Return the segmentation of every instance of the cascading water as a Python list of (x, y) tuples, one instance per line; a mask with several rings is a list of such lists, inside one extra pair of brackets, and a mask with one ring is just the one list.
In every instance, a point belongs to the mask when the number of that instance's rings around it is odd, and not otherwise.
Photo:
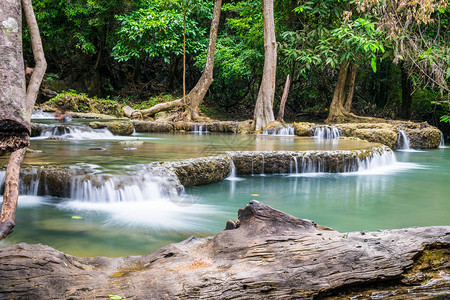
[(320, 141), (321, 141), (325, 139), (333, 139), (338, 137), (342, 135), (341, 134), (340, 129), (335, 126), (332, 126), (326, 125), (324, 126), (318, 126), (315, 128), (314, 137), (315, 138)]
[(445, 143), (445, 141), (443, 133), (441, 131), (441, 137), (440, 141), (439, 148), (446, 148)]
[(262, 133), (262, 135), (266, 135), (283, 136), (295, 136), (295, 130), (293, 126), (291, 125), (286, 126), (288, 127), (281, 127), (270, 129), (264, 130)]
[(397, 150), (411, 150), (409, 138), (405, 130), (399, 129), (398, 130), (398, 131)]
[(41, 111), (43, 110), (39, 110), (37, 111), (33, 111), (31, 118), (32, 119), (54, 119), (54, 115), (52, 113)]
[(73, 139), (78, 140), (101, 139), (110, 139), (115, 136), (106, 128), (102, 129), (92, 129), (91, 127), (79, 125), (72, 124), (68, 125), (56, 124), (58, 125), (46, 125), (42, 124), (42, 130), (40, 136), (37, 138), (45, 138), (54, 137), (60, 139)]
[(201, 135), (204, 133), (208, 133), (207, 126), (205, 125), (196, 125), (198, 124), (194, 125), (194, 128), (193, 133)]

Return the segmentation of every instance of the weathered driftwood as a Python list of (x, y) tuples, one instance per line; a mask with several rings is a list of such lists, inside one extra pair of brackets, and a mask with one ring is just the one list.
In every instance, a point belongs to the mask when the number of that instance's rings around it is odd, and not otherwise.
[[(396, 288), (406, 284), (414, 284), (419, 287), (405, 290), (413, 293), (433, 286), (433, 282), (441, 282), (435, 288), (448, 292), (450, 226), (364, 232), (341, 233), (319, 226), (308, 220), (298, 219), (255, 201), (239, 211), (239, 220), (235, 222), (229, 221), (225, 230), (212, 237), (200, 239), (192, 237), (180, 243), (167, 246), (144, 256), (117, 258), (96, 257), (92, 258), (81, 258), (70, 256), (46, 246), (22, 244), (0, 248), (0, 299), (89, 299), (106, 298), (110, 295), (118, 295), (126, 299), (311, 299), (315, 297), (326, 297), (344, 291), (354, 290), (358, 286), (362, 288), (381, 282)], [(438, 253), (427, 258), (439, 272), (425, 276), (426, 270), (416, 268), (422, 254), (434, 251)], [(434, 276), (435, 281), (429, 282), (428, 276)], [(411, 270), (422, 274), (411, 274)]]

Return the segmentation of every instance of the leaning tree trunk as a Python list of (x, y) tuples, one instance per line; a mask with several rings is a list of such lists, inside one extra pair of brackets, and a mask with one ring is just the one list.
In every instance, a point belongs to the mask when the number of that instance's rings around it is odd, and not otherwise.
[[(31, 77), (28, 87), (26, 87), (26, 101), (17, 113), (27, 117), (25, 119), (29, 127), (32, 112), (47, 65), (45, 59), (41, 40), (38, 27), (32, 6), (31, 0), (22, 0), (22, 4), (30, 34), (32, 48), (34, 59), (36, 64), (35, 69)], [(3, 239), (13, 231), (15, 224), (15, 216), (19, 192), (18, 188), (20, 167), (25, 153), (25, 146), (13, 152), (10, 156), (6, 172), (5, 181), (5, 189), (0, 217), (0, 239)], [(25, 78), (23, 64), (23, 59), (20, 59), (20, 65), (8, 71), (12, 73), (17, 72), (22, 74), (22, 77), (17, 79), (22, 81), (23, 85), (23, 93), (25, 90)], [(22, 99), (17, 99), (15, 94), (10, 99), (11, 103), (22, 103)], [(18, 45), (21, 55), (22, 51), (21, 38), (21, 31), (20, 35), (16, 37), (21, 41)], [(21, 15), (20, 2), (17, 1), (19, 17)], [(6, 1), (10, 4), (15, 1)], [(3, 84), (0, 88), (3, 89)]]
[(26, 102), (26, 93), (23, 55), (22, 50), (22, 12), (20, 0), (2, 1), (0, 12), (0, 118), (0, 155), (28, 146), (29, 144), (30, 125), (28, 111), (23, 108), (27, 107)]
[(209, 87), (213, 80), (213, 72), (214, 60), (215, 48), (218, 32), (220, 17), (221, 10), (222, 0), (215, 0), (210, 30), (210, 34), (209, 43), (204, 70), (201, 77), (193, 89), (189, 92), (188, 99), (187, 112), (186, 116), (188, 120), (192, 119), (196, 119), (198, 116), (198, 109), (201, 102), (204, 98), (207, 91), (208, 91)]
[(254, 112), (255, 130), (258, 131), (262, 130), (267, 124), (275, 120), (273, 110), (273, 103), (275, 91), (276, 71), (277, 53), (275, 31), (273, 7), (273, 0), (262, 0), (263, 17), (264, 39), (265, 57), (262, 80), (258, 95)]
[(384, 120), (377, 118), (366, 117), (358, 116), (350, 112), (353, 96), (356, 78), (357, 65), (346, 60), (342, 63), (339, 71), (337, 83), (334, 92), (332, 102), (330, 106), (328, 118), (324, 122), (329, 123), (361, 122), (383, 122)]
[(284, 118), (285, 106), (288, 96), (290, 85), (290, 78), (288, 74), (286, 80), (286, 81), (280, 104), (279, 112), (277, 118), (278, 121), (283, 122), (284, 122)]

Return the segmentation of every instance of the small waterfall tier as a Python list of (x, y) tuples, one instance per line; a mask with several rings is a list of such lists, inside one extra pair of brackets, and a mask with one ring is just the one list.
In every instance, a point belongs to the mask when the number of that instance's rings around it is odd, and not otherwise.
[(441, 131), (441, 137), (440, 141), (439, 148), (446, 148), (445, 143), (445, 141), (443, 133)]
[(115, 137), (109, 130), (105, 128), (101, 129), (94, 129), (88, 126), (79, 125), (73, 124), (54, 124), (50, 125), (42, 124), (33, 124), (32, 131), (32, 136), (35, 137), (45, 138), (60, 139), (86, 140), (93, 139), (109, 139)]
[[(166, 168), (162, 168), (156, 165), (147, 165), (143, 166), (134, 166), (125, 174), (119, 175), (103, 173), (96, 169), (89, 166), (77, 166), (72, 168), (47, 166), (45, 167), (26, 167), (21, 170), (21, 178), (19, 186), (19, 193), (23, 195), (45, 195), (68, 198), (72, 200), (91, 202), (115, 202), (138, 201), (146, 201), (154, 199), (171, 199), (176, 198), (183, 189), (175, 174)], [(5, 178), (5, 170), (0, 171), (0, 186), (3, 186)]]
[(316, 126), (314, 132), (314, 138), (318, 139), (319, 140), (329, 139), (333, 139), (338, 137), (342, 135), (340, 130), (338, 127), (334, 126), (326, 125), (322, 125), (324, 126)]
[(366, 171), (393, 164), (397, 161), (392, 150), (385, 146), (380, 146), (362, 150), (348, 151), (264, 151), (260, 152), (250, 151), (234, 152), (230, 154), (236, 168), (236, 174), (262, 174), (285, 173), (341, 173)]
[(37, 111), (33, 111), (32, 114), (31, 119), (54, 119), (54, 115), (53, 114), (48, 112), (44, 112), (43, 110), (35, 110)]
[(206, 124), (194, 124), (192, 128), (192, 131), (193, 133), (201, 135), (205, 133), (208, 133), (208, 129)]
[(267, 129), (262, 132), (262, 135), (266, 135), (283, 136), (294, 136), (295, 134), (295, 130), (293, 126), (292, 125), (289, 125), (285, 126), (281, 126)]
[(405, 130), (398, 128), (398, 132), (397, 147), (398, 150), (409, 150), (411, 149), (410, 145), (410, 141), (408, 136)]

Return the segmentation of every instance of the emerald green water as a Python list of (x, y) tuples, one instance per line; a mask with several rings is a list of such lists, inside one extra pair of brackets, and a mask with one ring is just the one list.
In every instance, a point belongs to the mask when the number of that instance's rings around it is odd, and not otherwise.
[[(244, 176), (211, 185), (187, 188), (182, 196), (174, 200), (165, 199), (148, 193), (148, 201), (131, 201), (114, 203), (77, 201), (52, 197), (22, 195), (19, 199), (15, 230), (6, 240), (0, 241), (0, 246), (21, 242), (46, 244), (70, 254), (80, 256), (118, 256), (141, 255), (171, 243), (180, 241), (192, 235), (203, 236), (213, 235), (223, 229), (228, 219), (237, 219), (237, 210), (255, 199), (300, 218), (306, 218), (343, 232), (397, 228), (416, 226), (450, 225), (450, 148), (418, 152), (396, 152), (397, 164), (361, 173), (339, 174), (300, 174)], [(121, 168), (131, 165), (171, 159), (201, 156), (232, 150), (308, 150), (360, 149), (371, 145), (352, 141), (327, 141), (322, 144), (311, 138), (258, 136), (218, 135), (152, 135), (135, 136), (131, 138), (111, 138), (89, 140), (55, 140), (33, 139), (31, 148), (43, 152), (26, 154), (25, 164), (66, 164), (89, 163), (120, 173)], [(138, 139), (143, 142), (142, 146), (122, 145), (120, 141)], [(106, 151), (92, 151), (90, 147), (104, 147)], [(123, 150), (133, 146), (136, 150)]]

